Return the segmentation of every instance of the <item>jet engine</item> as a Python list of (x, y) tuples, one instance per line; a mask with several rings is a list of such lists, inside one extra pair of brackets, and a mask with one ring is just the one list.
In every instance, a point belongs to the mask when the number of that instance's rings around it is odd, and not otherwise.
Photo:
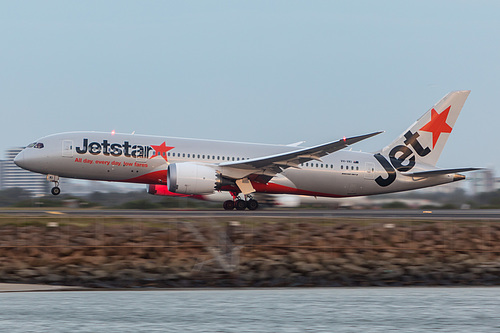
[(217, 172), (214, 167), (188, 162), (183, 163), (173, 163), (168, 166), (167, 186), (169, 191), (174, 193), (195, 195), (198, 194), (211, 194), (216, 190), (220, 181), (220, 176)]

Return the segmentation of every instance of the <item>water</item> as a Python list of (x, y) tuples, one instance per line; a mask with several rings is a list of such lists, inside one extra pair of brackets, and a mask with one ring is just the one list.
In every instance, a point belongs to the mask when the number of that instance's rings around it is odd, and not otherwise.
[(315, 289), (208, 290), (156, 291), (113, 291), (13, 293), (0, 294), (0, 332), (250, 332), (461, 332), (500, 332), (500, 288), (361, 288), (355, 289), (333, 288)]

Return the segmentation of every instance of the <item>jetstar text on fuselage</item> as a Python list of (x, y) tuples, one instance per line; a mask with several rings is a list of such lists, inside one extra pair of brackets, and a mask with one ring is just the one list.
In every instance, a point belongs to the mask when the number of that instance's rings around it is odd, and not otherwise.
[(105, 139), (100, 142), (89, 142), (88, 138), (84, 138), (81, 146), (75, 148), (78, 154), (86, 154), (87, 152), (93, 155), (97, 155), (102, 154), (106, 156), (113, 156), (118, 157), (123, 155), (127, 157), (132, 157), (136, 158), (141, 157), (148, 157), (151, 151), (155, 151), (152, 147), (145, 145), (133, 145), (128, 142), (130, 141), (125, 141), (122, 143), (111, 143)]

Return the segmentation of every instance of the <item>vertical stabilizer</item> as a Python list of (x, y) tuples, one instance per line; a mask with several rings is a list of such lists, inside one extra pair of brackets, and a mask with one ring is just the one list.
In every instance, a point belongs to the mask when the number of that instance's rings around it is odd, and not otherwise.
[(428, 165), (435, 166), (451, 133), (460, 112), (471, 90), (469, 90), (451, 92), (444, 97), (395, 140), (381, 151), (381, 154), (393, 160), (395, 159), (402, 161), (407, 159), (411, 154), (410, 163), (423, 163)]

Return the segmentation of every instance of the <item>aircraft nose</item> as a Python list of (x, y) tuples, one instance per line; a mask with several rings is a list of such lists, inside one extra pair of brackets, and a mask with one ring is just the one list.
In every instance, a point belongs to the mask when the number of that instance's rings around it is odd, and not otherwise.
[(43, 173), (47, 173), (46, 169), (48, 165), (48, 157), (45, 152), (40, 151), (40, 149), (26, 148), (19, 153), (14, 159), (14, 163), (19, 167), (26, 170), (34, 172)]
[(24, 166), (24, 150), (22, 150), (22, 151), (18, 153), (16, 157), (14, 159), (14, 163), (18, 166), (22, 168), (26, 168)]

